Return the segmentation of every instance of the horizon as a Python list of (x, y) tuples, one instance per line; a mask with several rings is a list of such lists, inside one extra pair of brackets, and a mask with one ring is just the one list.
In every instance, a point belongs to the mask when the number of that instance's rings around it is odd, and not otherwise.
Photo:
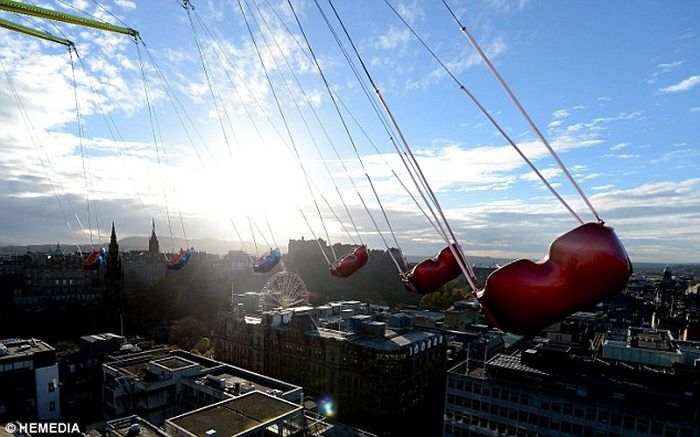
[[(9, 247), (49, 247), (58, 245), (62, 250), (66, 247), (77, 247), (78, 243), (51, 243), (5, 244), (0, 241), (0, 249), (5, 249)], [(700, 266), (700, 262), (688, 261), (669, 262), (655, 261), (637, 261), (631, 260), (633, 265), (643, 265)], [(253, 245), (252, 241), (245, 241), (221, 240), (209, 237), (191, 239), (194, 241), (210, 240), (209, 244), (239, 246)], [(484, 267), (479, 264), (485, 261), (509, 263), (519, 258), (492, 257), (488, 256), (471, 256), (466, 252), (468, 258), (477, 260), (474, 264), (475, 267)], [(119, 237), (117, 232), (117, 242), (120, 246), (120, 252), (137, 251), (147, 251), (149, 235), (130, 235), (122, 239), (143, 239), (145, 243), (143, 247), (122, 250), (121, 245), (122, 238)], [(222, 256), (231, 251), (239, 251), (247, 254), (253, 256), (250, 252), (241, 248), (227, 248), (226, 252), (201, 250), (194, 246), (194, 251)], [(436, 254), (417, 254), (405, 253), (404, 256), (409, 258), (426, 259), (430, 258)], [(161, 245), (161, 254), (176, 253), (179, 249), (179, 245), (176, 249), (170, 250), (163, 250)], [(288, 254), (288, 248), (286, 244), (279, 247), (283, 254)], [(110, 240), (106, 240), (104, 245), (97, 245), (106, 249)], [(85, 246), (90, 247), (89, 243), (81, 244), (81, 250)], [(301, 238), (291, 238), (292, 241), (301, 241)], [(532, 262), (538, 262), (538, 259), (529, 258)], [(383, 248), (369, 248), (376, 250), (387, 250)], [(419, 262), (416, 260), (409, 262)], [(345, 244), (343, 243), (333, 243), (336, 244)]]
[[(353, 68), (362, 71), (356, 58), (351, 65), (333, 40), (331, 31), (312, 1), (295, 3), (301, 29), (289, 7), (249, 6), (245, 15), (229, 5), (202, 4), (187, 13), (181, 7), (117, 0), (98, 5), (49, 1), (51, 8), (132, 27), (141, 33), (143, 46), (122, 35), (31, 18), (31, 25), (75, 41), (80, 58), (67, 55), (64, 47), (5, 30), (0, 31), (0, 122), (5, 127), (0, 135), (0, 244), (20, 246), (23, 241), (75, 241), (86, 246), (109, 240), (108, 223), (117, 222), (117, 235), (136, 236), (149, 229), (154, 218), (160, 239), (256, 240), (269, 247), (290, 239), (323, 239), (330, 244), (366, 244), (371, 248), (400, 247), (404, 253), (433, 255), (447, 244), (400, 185), (412, 182), (372, 105), (362, 90), (368, 80), (354, 78)], [(576, 4), (474, 0), (452, 6), (548, 140), (605, 223), (614, 228), (633, 263), (700, 263), (700, 155), (699, 138), (700, 44), (700, 2), (674, 7), (653, 3), (626, 5), (600, 1)], [(338, 3), (337, 10), (364, 63), (391, 109), (464, 252), (473, 257), (542, 259), (552, 241), (578, 224), (412, 34), (414, 30), (497, 121), (584, 222), (596, 220), (450, 16), (440, 4), (393, 0), (391, 4), (410, 28), (382, 2), (365, 2), (361, 8)], [(27, 17), (0, 11), (0, 16), (19, 23)], [(318, 58), (324, 78), (318, 72), (304, 38)], [(340, 105), (336, 107), (323, 82), (326, 77)], [(332, 21), (334, 31), (343, 34), (339, 23)], [(347, 40), (342, 49), (353, 55)]]

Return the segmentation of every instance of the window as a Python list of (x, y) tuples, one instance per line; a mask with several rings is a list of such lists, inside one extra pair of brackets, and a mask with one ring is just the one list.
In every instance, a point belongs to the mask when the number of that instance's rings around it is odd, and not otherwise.
[(54, 401), (51, 401), (49, 404), (49, 410), (51, 411), (55, 411), (56, 407), (56, 405)]
[(520, 399), (520, 403), (524, 405), (528, 405), (529, 403), (529, 395), (525, 393), (522, 393)]
[(54, 392), (55, 390), (55, 384), (53, 381), (48, 384), (48, 391), (50, 392)]

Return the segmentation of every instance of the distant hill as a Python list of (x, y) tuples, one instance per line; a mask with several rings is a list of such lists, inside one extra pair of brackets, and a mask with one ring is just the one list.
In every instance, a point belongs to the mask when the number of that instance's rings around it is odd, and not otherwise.
[[(497, 267), (506, 264), (511, 261), (511, 259), (499, 258), (484, 257), (478, 256), (470, 256), (467, 254), (469, 260), (474, 266), (485, 267)], [(413, 264), (418, 263), (426, 259), (431, 258), (434, 254), (432, 255), (427, 255), (423, 256), (415, 255), (405, 255), (406, 260), (409, 264)]]

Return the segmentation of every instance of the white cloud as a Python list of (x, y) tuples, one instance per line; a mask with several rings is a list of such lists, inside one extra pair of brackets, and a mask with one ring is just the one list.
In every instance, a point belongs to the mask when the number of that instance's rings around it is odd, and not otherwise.
[(552, 115), (555, 120), (567, 117), (570, 115), (569, 111), (565, 109), (561, 109), (554, 111)]
[(700, 83), (700, 75), (695, 75), (687, 78), (675, 84), (662, 88), (658, 89), (658, 92), (663, 94), (670, 93), (674, 93), (686, 91), (694, 87)]
[(610, 147), (610, 150), (614, 151), (621, 150), (630, 146), (632, 144), (628, 142), (624, 142), (626, 143), (620, 143)]
[[(542, 176), (547, 180), (550, 181), (555, 178), (563, 174), (562, 170), (559, 168), (546, 168), (539, 171)], [(533, 172), (530, 172), (520, 177), (522, 180), (529, 181), (540, 181), (538, 175)]]
[(378, 37), (374, 47), (385, 50), (394, 49), (398, 46), (406, 43), (411, 38), (411, 34), (409, 30), (404, 28), (400, 29), (392, 25), (385, 34)]
[(487, 0), (488, 7), (498, 11), (507, 13), (517, 11), (523, 10), (528, 4), (530, 0), (519, 0), (515, 1), (505, 0)]
[(607, 185), (603, 185), (595, 186), (591, 187), (591, 190), (596, 191), (609, 191), (614, 188), (615, 188), (615, 185), (613, 184), (605, 184)]
[(132, 0), (115, 0), (115, 4), (123, 9), (132, 10), (136, 9), (136, 2)]
[(638, 158), (641, 156), (637, 154), (606, 154), (605, 157), (608, 157), (622, 159), (627, 159)]
[(551, 122), (550, 122), (548, 126), (549, 129), (554, 129), (560, 127), (563, 123), (563, 121), (561, 120), (556, 120)]
[(397, 11), (408, 23), (412, 25), (419, 20), (425, 19), (426, 15), (424, 10), (420, 7), (418, 2), (415, 0), (409, 3), (407, 2), (398, 3), (395, 7)]
[(681, 60), (682, 61), (677, 61), (670, 63), (663, 63), (656, 66), (657, 71), (654, 72), (650, 78), (645, 81), (650, 84), (656, 83), (663, 74), (666, 74), (676, 70), (686, 62)]

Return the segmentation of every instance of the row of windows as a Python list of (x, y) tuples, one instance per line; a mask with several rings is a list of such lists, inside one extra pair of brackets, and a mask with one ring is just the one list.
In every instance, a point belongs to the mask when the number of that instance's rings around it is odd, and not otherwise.
[(48, 296), (59, 295), (82, 296), (82, 295), (89, 296), (96, 295), (96, 291), (92, 288), (86, 289), (85, 287), (77, 286), (71, 287), (47, 288), (23, 290), (19, 289), (15, 290), (14, 294), (17, 299), (24, 296), (28, 297), (33, 296)]
[(19, 361), (4, 364), (0, 364), (0, 372), (6, 372), (14, 370), (18, 370), (31, 369), (33, 368), (33, 361), (29, 360), (25, 360)]
[[(493, 387), (475, 382), (457, 380), (451, 379), (448, 385), (459, 390), (469, 393), (473, 393), (481, 398), (488, 397), (506, 402), (515, 403), (555, 413), (582, 419), (585, 415), (586, 420), (596, 420), (596, 415), (597, 409), (592, 407), (587, 408), (583, 405), (569, 402), (557, 402), (553, 400), (531, 397), (529, 393), (497, 387)], [(467, 405), (465, 399), (459, 396), (452, 395), (448, 395), (448, 402), (452, 402), (459, 406), (463, 405)], [(610, 417), (610, 412), (607, 410), (601, 410), (597, 420), (607, 424)], [(612, 424), (619, 425), (620, 413), (612, 413), (617, 415), (617, 423)]]
[(99, 294), (63, 294), (59, 295), (45, 295), (35, 296), (15, 297), (15, 303), (20, 304), (28, 304), (37, 303), (40, 301), (65, 301), (69, 300), (86, 301), (93, 301), (101, 299), (102, 296)]
[[(452, 378), (447, 385), (467, 393), (471, 392), (480, 397), (490, 397), (504, 401), (509, 401), (512, 403), (519, 403), (525, 405), (530, 405), (530, 395), (519, 391), (497, 388), (498, 387), (493, 388), (486, 386), (483, 387), (479, 384), (473, 384), (469, 382), (463, 385), (458, 383), (463, 382), (457, 380), (458, 384), (451, 384), (455, 381)], [(534, 399), (532, 404), (536, 404), (540, 401)], [(460, 384), (463, 388), (459, 388)], [(451, 397), (455, 395), (447, 395)], [(538, 405), (532, 405), (537, 407)]]
[(595, 435), (590, 433), (599, 429), (613, 429), (618, 430), (627, 435), (639, 433), (661, 436), (667, 435), (672, 436), (691, 436), (690, 428), (676, 428), (648, 418), (602, 410), (598, 412), (598, 420), (592, 419), (586, 422), (582, 420), (578, 422), (574, 421), (562, 420), (556, 416), (542, 415), (531, 412), (509, 408), (477, 400), (463, 398), (463, 408), (450, 408), (456, 404), (451, 404), (448, 396), (447, 419), (454, 418), (465, 423), (486, 420), (480, 417), (468, 414), (468, 412), (489, 414), (493, 417), (497, 416), (509, 421), (514, 421), (522, 425), (526, 424), (546, 429), (560, 431), (577, 435)]
[[(624, 415), (620, 412), (603, 409), (566, 402), (558, 402), (546, 399), (532, 398), (526, 393), (521, 393), (504, 389), (483, 387), (482, 393), (490, 393), (504, 401), (509, 400), (512, 404), (517, 403), (560, 415), (597, 422), (604, 424), (609, 424), (614, 427), (622, 426), (628, 429), (636, 429), (642, 431), (652, 428), (656, 434), (660, 433), (661, 425), (658, 421), (653, 422), (644, 417), (638, 418), (638, 422), (635, 426), (635, 416)], [(448, 394), (447, 403), (477, 411), (485, 411), (482, 406), (483, 402), (452, 394)]]

